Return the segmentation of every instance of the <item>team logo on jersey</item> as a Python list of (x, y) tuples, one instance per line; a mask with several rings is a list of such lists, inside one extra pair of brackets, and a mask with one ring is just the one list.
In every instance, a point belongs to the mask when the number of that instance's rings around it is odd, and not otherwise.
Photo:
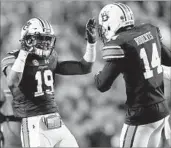
[(32, 61), (33, 65), (38, 66), (39, 66), (39, 62), (35, 59)]

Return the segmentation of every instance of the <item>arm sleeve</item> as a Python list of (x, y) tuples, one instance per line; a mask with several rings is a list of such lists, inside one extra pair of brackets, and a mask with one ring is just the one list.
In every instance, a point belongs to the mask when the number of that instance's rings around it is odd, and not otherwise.
[(108, 61), (107, 61), (102, 71), (100, 71), (97, 75), (96, 74), (94, 78), (95, 80), (95, 84), (98, 90), (102, 92), (104, 92), (110, 89), (113, 83), (113, 82), (117, 77), (123, 70), (123, 59), (114, 59), (116, 60)]
[(58, 74), (67, 75), (81, 75), (90, 73), (92, 68), (93, 62), (87, 62), (83, 59), (79, 61), (66, 61), (58, 62), (55, 72)]
[(166, 66), (171, 66), (171, 50), (168, 49), (165, 45), (161, 43), (161, 63)]

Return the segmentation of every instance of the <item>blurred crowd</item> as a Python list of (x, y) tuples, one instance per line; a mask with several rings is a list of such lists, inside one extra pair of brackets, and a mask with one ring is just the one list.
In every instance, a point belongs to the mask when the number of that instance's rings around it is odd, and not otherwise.
[[(125, 108), (124, 103), (126, 99), (125, 86), (122, 75), (119, 76), (113, 85), (111, 90), (105, 93), (100, 93), (95, 89), (93, 79), (94, 74), (98, 72), (102, 68), (104, 63), (101, 56), (100, 49), (103, 45), (98, 38), (97, 51), (97, 59), (93, 67), (92, 73), (90, 74), (79, 76), (66, 76), (56, 75), (55, 94), (55, 98), (59, 108), (59, 111), (65, 123), (77, 139), (80, 146), (90, 146), (97, 147), (95, 146), (107, 147), (111, 146), (115, 147), (119, 146), (119, 137), (123, 121), (124, 123), (124, 114)], [(1, 59), (5, 56), (7, 52), (20, 48), (20, 34), (21, 28), (26, 22), (28, 20), (33, 17), (41, 17), (50, 21), (55, 31), (57, 38), (56, 48), (59, 60), (77, 60), (81, 59), (85, 51), (86, 46), (85, 33), (85, 26), (88, 19), (93, 17), (98, 21), (98, 15), (102, 7), (106, 4), (113, 3), (113, 1), (68, 1), (47, 1), (33, 1), (19, 2), (15, 1), (7, 2), (1, 2), (1, 26), (0, 47)], [(170, 18), (171, 10), (171, 1), (156, 1), (158, 2), (141, 1), (133, 2), (129, 1), (127, 2), (122, 2), (129, 5), (135, 14), (136, 24), (149, 22), (156, 25), (160, 28), (164, 43), (167, 47), (171, 48), (171, 22)], [(165, 79), (165, 88), (166, 98), (171, 100), (170, 87), (171, 83)], [(1, 86), (3, 90), (7, 89), (6, 83), (4, 77), (1, 72)]]

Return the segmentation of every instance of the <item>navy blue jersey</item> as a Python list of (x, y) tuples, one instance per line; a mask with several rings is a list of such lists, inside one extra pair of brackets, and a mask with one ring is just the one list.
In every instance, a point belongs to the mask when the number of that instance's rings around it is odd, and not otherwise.
[[(98, 72), (100, 73), (95, 76), (95, 83), (98, 89), (103, 92), (109, 90), (113, 82), (120, 73), (122, 73), (125, 81), (126, 90), (127, 98), (126, 103), (129, 109), (134, 108), (142, 108), (159, 103), (164, 101), (164, 92), (163, 73), (161, 64), (169, 65), (171, 60), (171, 55), (169, 51), (167, 52), (163, 47), (160, 40), (160, 37), (158, 28), (150, 24), (142, 24), (144, 25), (137, 26), (133, 28), (117, 33), (117, 35), (113, 37), (113, 39), (104, 44), (104, 46), (102, 49), (102, 54), (103, 58), (106, 62), (106, 63), (102, 71)], [(143, 119), (143, 121), (139, 121), (146, 116), (147, 116), (147, 112), (145, 115), (139, 114), (139, 118), (131, 123), (139, 123), (137, 124), (147, 123), (151, 122), (168, 115), (168, 111), (162, 103), (162, 114), (158, 115), (148, 120)], [(136, 114), (130, 111), (128, 114), (128, 120)], [(157, 110), (153, 112), (158, 112)]]
[[(33, 115), (45, 114), (55, 112), (57, 111), (57, 107), (54, 100), (54, 71), (56, 68), (57, 63), (57, 59), (56, 52), (54, 51), (49, 60), (42, 60), (38, 59), (34, 56), (30, 55), (27, 58), (25, 67), (23, 72), (23, 76), (21, 81), (19, 87), (12, 90), (11, 91), (14, 99), (13, 100), (14, 115), (21, 117), (35, 116)], [(9, 53), (9, 56), (8, 56), (2, 60), (2, 69), (6, 75), (5, 70), (6, 67), (11, 65), (12, 66), (19, 53), (19, 50), (14, 52)]]
[[(130, 30), (119, 33), (115, 39), (105, 44), (103, 48), (103, 58), (110, 59), (123, 59), (122, 70), (121, 72), (123, 73), (126, 85), (127, 103), (130, 107), (145, 106), (159, 102), (164, 99), (163, 94), (163, 75), (161, 63), (161, 49), (160, 40), (157, 28), (149, 24), (145, 24), (134, 28)], [(107, 50), (112, 50), (113, 54), (109, 54), (107, 58), (105, 51), (108, 52)]]
[[(14, 99), (13, 100), (13, 104), (14, 114), (19, 117), (26, 117), (33, 116), (50, 113), (57, 112), (57, 106), (54, 99), (54, 80), (55, 74), (70, 75), (77, 75), (86, 74), (90, 72), (91, 71), (92, 63), (87, 62), (83, 59), (80, 61), (67, 61), (59, 62), (57, 59), (57, 54), (54, 50), (49, 59), (45, 60), (42, 60), (33, 55), (28, 55), (23, 73), (22, 79), (18, 87), (11, 90)], [(7, 67), (11, 65), (12, 66), (19, 53), (19, 49), (18, 51), (11, 52), (7, 57), (2, 60), (2, 69), (5, 75), (7, 75), (6, 70)]]

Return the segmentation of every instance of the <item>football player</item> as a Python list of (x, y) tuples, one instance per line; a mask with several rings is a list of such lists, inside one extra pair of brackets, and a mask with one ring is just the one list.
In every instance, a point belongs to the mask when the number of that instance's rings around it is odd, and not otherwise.
[(22, 118), (21, 134), (22, 146), (25, 147), (55, 147), (53, 146), (62, 147), (79, 147), (74, 137), (62, 121), (57, 108), (54, 97), (54, 78), (55, 74), (68, 75), (81, 75), (90, 73), (92, 65), (95, 60), (96, 56), (96, 52), (95, 48), (96, 44), (95, 19), (90, 19), (86, 25), (87, 45), (85, 54), (81, 61), (67, 61), (59, 62), (56, 51), (54, 50), (56, 38), (54, 34), (53, 28), (49, 22), (40, 18), (32, 18), (22, 27), (21, 36), (21, 49), (10, 52), (7, 57), (2, 60), (2, 69), (7, 79), (7, 83), (10, 90), (13, 96), (13, 102), (14, 116)]
[(151, 24), (143, 24), (136, 27), (134, 23), (134, 16), (132, 10), (127, 5), (120, 3), (112, 3), (114, 4), (109, 4), (103, 7), (99, 14), (99, 34), (104, 44), (102, 51), (102, 55), (105, 62), (105, 66), (99, 73), (95, 75), (95, 83), (98, 90), (104, 92), (110, 89), (112, 84), (119, 74), (122, 73), (125, 81), (127, 98), (126, 103), (127, 107), (126, 118), (122, 130), (120, 138), (120, 147), (155, 147), (159, 146), (162, 130), (164, 129), (166, 138), (169, 139), (171, 135), (171, 131), (168, 122), (169, 118), (169, 114), (164, 96), (163, 71), (161, 64), (168, 66), (171, 66), (171, 52), (162, 44), (159, 29), (155, 26)]

